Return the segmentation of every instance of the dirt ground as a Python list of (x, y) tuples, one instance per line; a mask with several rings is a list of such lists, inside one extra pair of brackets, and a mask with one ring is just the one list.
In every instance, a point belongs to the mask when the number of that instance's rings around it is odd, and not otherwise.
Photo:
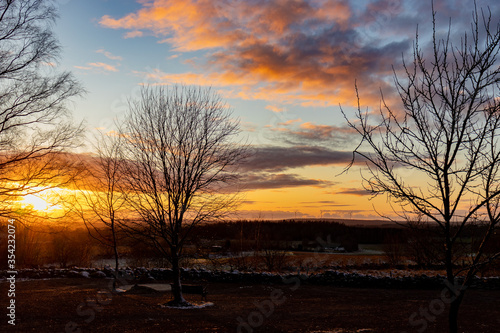
[[(7, 282), (0, 283), (2, 318), (0, 325), (0, 332), (220, 332), (372, 332), (446, 332), (447, 311), (443, 308), (447, 295), (441, 295), (441, 290), (394, 290), (341, 288), (330, 286), (314, 286), (296, 281), (281, 285), (246, 285), (234, 283), (210, 283), (208, 299), (214, 305), (199, 309), (174, 309), (159, 306), (170, 298), (170, 291), (151, 294), (111, 294), (109, 279), (69, 279), (16, 281), (16, 326), (7, 324)], [(460, 327), (462, 332), (500, 332), (500, 291), (468, 290), (461, 311)], [(200, 295), (185, 295), (188, 300), (200, 302)]]

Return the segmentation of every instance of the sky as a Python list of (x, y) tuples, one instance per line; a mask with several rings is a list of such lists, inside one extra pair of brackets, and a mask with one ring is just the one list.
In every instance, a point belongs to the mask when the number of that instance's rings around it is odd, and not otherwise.
[[(210, 86), (222, 95), (241, 124), (241, 137), (251, 145), (254, 157), (243, 166), (241, 218), (281, 219), (286, 218), (379, 218), (379, 214), (390, 214), (391, 208), (385, 197), (372, 198), (362, 185), (363, 164), (356, 165), (346, 173), (342, 172), (352, 159), (352, 152), (359, 140), (342, 115), (340, 105), (350, 118), (357, 104), (355, 84), (358, 88), (361, 106), (376, 110), (380, 105), (381, 92), (387, 101), (398, 103), (397, 95), (393, 87), (394, 72), (401, 74), (402, 59), (411, 60), (417, 25), (421, 45), (425, 50), (432, 32), (431, 0), (379, 0), (370, 1), (352, 0), (136, 0), (56, 0), (60, 17), (54, 29), (63, 48), (58, 68), (72, 71), (87, 91), (86, 96), (74, 100), (71, 105), (77, 121), (84, 121), (91, 132), (98, 130), (111, 131), (127, 110), (127, 100), (137, 98), (142, 85), (179, 84)], [(435, 0), (434, 7), (437, 12), (438, 33), (446, 32), (451, 18), (452, 38), (457, 39), (469, 28), (473, 6), (471, 1)], [(477, 7), (490, 8), (493, 17), (500, 17), (500, 5), (493, 1), (477, 0)], [(411, 177), (413, 172), (409, 169), (406, 176)]]

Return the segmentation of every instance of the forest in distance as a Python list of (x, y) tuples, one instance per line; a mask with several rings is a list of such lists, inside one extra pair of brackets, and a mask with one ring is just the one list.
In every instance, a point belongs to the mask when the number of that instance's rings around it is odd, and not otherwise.
[[(432, 269), (438, 271), (443, 268), (441, 248), (438, 235), (439, 231), (434, 225), (420, 223), (409, 226), (366, 220), (320, 220), (244, 220), (199, 224), (191, 233), (187, 240), (181, 261), (184, 268), (193, 267), (195, 262), (209, 269), (229, 269), (267, 271), (279, 271), (301, 267), (300, 263), (294, 262), (294, 258), (320, 253), (342, 256), (354, 255), (358, 258), (350, 265), (361, 266), (361, 262), (369, 262), (374, 269)], [(20, 227), (17, 243), (17, 263), (19, 268), (44, 268), (52, 267), (67, 268), (72, 266), (85, 267), (102, 267), (111, 263), (114, 255), (112, 249), (96, 238), (82, 225), (71, 228), (46, 225), (32, 225)], [(121, 266), (170, 267), (170, 265), (155, 248), (122, 231), (117, 231), (119, 255)], [(484, 226), (471, 224), (462, 234), (461, 245), (457, 255), (466, 257), (468, 252), (472, 251), (480, 245), (476, 235), (480, 235)], [(500, 250), (500, 235), (495, 235), (485, 253), (495, 253)], [(100, 235), (108, 238), (112, 236), (106, 228), (101, 228)], [(7, 261), (0, 257), (0, 269), (7, 269)], [(491, 274), (500, 268), (495, 265), (488, 268)], [(346, 260), (341, 266), (348, 264)]]

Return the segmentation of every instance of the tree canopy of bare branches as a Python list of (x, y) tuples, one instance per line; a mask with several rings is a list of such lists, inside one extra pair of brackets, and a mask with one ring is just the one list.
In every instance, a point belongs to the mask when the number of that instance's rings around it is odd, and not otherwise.
[(95, 156), (82, 159), (83, 172), (79, 178), (83, 179), (74, 183), (80, 191), (75, 191), (74, 200), (69, 200), (70, 208), (84, 223), (90, 235), (104, 245), (111, 248), (114, 252), (115, 266), (115, 288), (119, 270), (119, 256), (118, 247), (120, 222), (124, 221), (127, 210), (126, 198), (127, 192), (123, 185), (122, 153), (124, 138), (119, 135), (100, 133), (95, 140)]
[[(499, 255), (484, 256), (484, 249), (500, 220), (499, 200), (500, 196), (500, 101), (498, 97), (500, 74), (498, 63), (498, 54), (500, 50), (500, 26), (494, 25), (489, 12), (475, 9), (472, 18), (471, 31), (464, 34), (458, 44), (451, 41), (451, 24), (445, 37), (438, 36), (434, 11), (431, 55), (427, 56), (419, 44), (418, 31), (411, 65), (404, 62), (404, 75), (398, 76), (395, 71), (395, 82), (403, 108), (396, 108), (383, 100), (376, 122), (358, 104), (357, 119), (349, 121), (350, 126), (358, 132), (362, 139), (355, 152), (367, 160), (368, 171), (364, 175), (365, 187), (375, 194), (387, 194), (392, 202), (399, 204), (398, 213), (410, 220), (412, 213), (439, 226), (448, 283), (454, 285), (459, 282), (465, 288), (469, 285), (480, 268)], [(482, 220), (486, 225), (478, 246), (469, 248), (472, 256), (467, 267), (458, 266), (457, 248), (465, 226)], [(449, 321), (450, 332), (458, 332), (458, 309), (463, 298), (463, 292), (450, 304)]]
[[(54, 3), (50, 0), (0, 0), (0, 194), (6, 203), (11, 198), (48, 184), (62, 166), (53, 167), (45, 157), (76, 145), (74, 140), (80, 133), (82, 128), (73, 126), (66, 107), (67, 100), (82, 93), (82, 89), (69, 72), (56, 72), (55, 65), (61, 49), (52, 30), (52, 26), (57, 16)], [(13, 211), (8, 206), (3, 205), (0, 214), (7, 215)], [(21, 175), (23, 169), (29, 175)]]
[(239, 131), (239, 124), (231, 118), (231, 113), (219, 95), (210, 89), (186, 86), (175, 86), (167, 89), (160, 87), (147, 87), (143, 89), (140, 100), (130, 102), (130, 111), (122, 133), (126, 138), (124, 158), (128, 161), (124, 164), (129, 196), (129, 205), (140, 216), (139, 223), (132, 223), (132, 228), (141, 229), (141, 234), (170, 260), (174, 273), (173, 300), (171, 304), (181, 306), (186, 303), (181, 292), (179, 259), (182, 254), (182, 249), (190, 230), (199, 222), (208, 222), (222, 218), (232, 209), (235, 202), (235, 195), (223, 189), (236, 180), (236, 167), (245, 155), (245, 147), (234, 140)]

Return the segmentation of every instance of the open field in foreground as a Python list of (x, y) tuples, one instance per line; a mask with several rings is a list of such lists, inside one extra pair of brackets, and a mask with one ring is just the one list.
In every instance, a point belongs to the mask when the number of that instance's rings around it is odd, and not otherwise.
[[(7, 324), (5, 297), (2, 297), (2, 320), (0, 324), (0, 332), (206, 332), (325, 332), (417, 332), (427, 324), (426, 332), (446, 332), (446, 312), (439, 309), (441, 290), (405, 290), (361, 289), (289, 284), (281, 285), (255, 285), (231, 283), (210, 283), (208, 299), (214, 305), (199, 309), (172, 309), (159, 306), (170, 298), (170, 292), (151, 294), (110, 294), (109, 289), (110, 279), (65, 278), (61, 279), (18, 281), (16, 285), (16, 327)], [(468, 290), (461, 311), (460, 324), (463, 332), (500, 332), (500, 291)], [(7, 282), (1, 282), (0, 289), (2, 295), (7, 294)], [(186, 295), (187, 300), (200, 301), (200, 295)], [(413, 325), (408, 321), (414, 312)], [(430, 311), (440, 313), (436, 317)], [(276, 304), (270, 307), (272, 299)]]

